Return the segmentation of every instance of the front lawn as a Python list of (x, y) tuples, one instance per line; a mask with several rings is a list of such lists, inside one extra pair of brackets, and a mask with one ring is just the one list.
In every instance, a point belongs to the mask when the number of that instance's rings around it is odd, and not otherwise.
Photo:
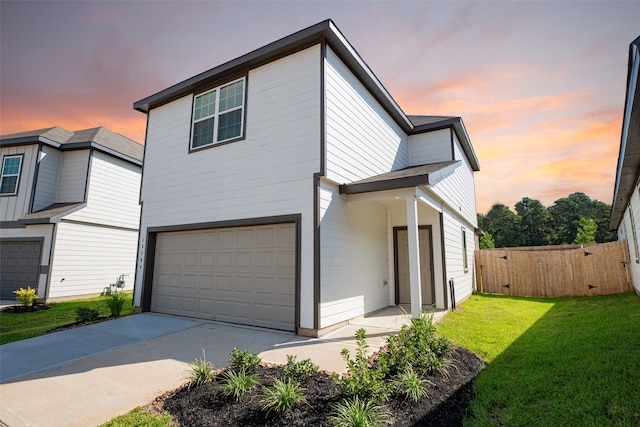
[(547, 299), (510, 297), (493, 295), (475, 295), (460, 306), (460, 310), (447, 315), (441, 325), (441, 331), (457, 344), (476, 352), (488, 363), (476, 380), (474, 399), (464, 426), (519, 425), (559, 426), (564, 425), (623, 426), (640, 425), (640, 311), (640, 298), (630, 293), (617, 295), (592, 297)]
[[(99, 310), (99, 317), (108, 317), (111, 313), (107, 305), (104, 297), (95, 297), (93, 298), (59, 302), (53, 302), (49, 304), (50, 309), (33, 312), (19, 313), (0, 312), (0, 344), (4, 344), (46, 334), (50, 330), (63, 326), (72, 324), (76, 322), (76, 310), (79, 306)], [(121, 316), (132, 314), (134, 309), (132, 302), (132, 293), (127, 293), (127, 299), (122, 309)]]

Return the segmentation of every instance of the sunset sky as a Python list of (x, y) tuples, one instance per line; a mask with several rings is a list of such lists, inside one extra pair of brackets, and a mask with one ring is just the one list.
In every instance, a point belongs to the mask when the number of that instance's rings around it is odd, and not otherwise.
[(143, 143), (146, 115), (132, 110), (132, 103), (176, 83), (327, 18), (332, 19), (407, 114), (462, 116), (482, 169), (475, 177), (479, 212), (486, 213), (494, 203), (501, 202), (511, 207), (524, 196), (538, 199), (547, 207), (559, 198), (578, 191), (611, 204), (624, 103), (629, 43), (640, 34), (640, 2), (436, 2), (426, 1), (404, 2), (241, 2), (126, 1), (118, 2), (14, 2), (1, 0), (0, 5), (0, 135), (58, 125), (73, 131), (102, 125)]

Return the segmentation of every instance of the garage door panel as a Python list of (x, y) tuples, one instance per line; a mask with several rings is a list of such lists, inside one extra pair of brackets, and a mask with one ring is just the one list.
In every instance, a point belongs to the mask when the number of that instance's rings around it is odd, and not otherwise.
[(254, 267), (254, 257), (252, 252), (244, 251), (246, 252), (237, 252), (235, 255), (235, 261), (234, 265), (236, 269), (241, 268), (239, 269), (243, 269), (252, 270)]
[(274, 295), (277, 289), (276, 284), (276, 279), (272, 277), (256, 277), (255, 282), (255, 292), (262, 297), (266, 296), (262, 294)]
[(217, 255), (217, 263), (216, 267), (221, 268), (227, 268), (231, 269), (233, 268), (234, 258), (234, 254), (231, 252), (219, 252)]
[(216, 279), (213, 275), (200, 275), (198, 278), (198, 289), (202, 290), (203, 291), (213, 291), (215, 288), (214, 284)]
[(34, 288), (38, 288), (42, 248), (42, 243), (40, 240), (34, 241), (20, 241), (6, 240), (0, 242), (0, 298), (14, 300), (15, 298), (13, 291), (30, 286)]
[(207, 252), (203, 253), (200, 253), (200, 266), (203, 267), (214, 267), (215, 265), (215, 254), (211, 252)]
[[(161, 233), (157, 236), (156, 261), (152, 291), (152, 310), (195, 317), (288, 330), (294, 330), (295, 302), (295, 224), (278, 224), (258, 226)], [(170, 302), (162, 303), (163, 298)]]

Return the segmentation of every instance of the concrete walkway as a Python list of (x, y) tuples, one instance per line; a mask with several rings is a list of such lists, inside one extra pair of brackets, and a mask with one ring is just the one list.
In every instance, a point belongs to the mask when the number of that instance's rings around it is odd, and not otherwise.
[(290, 333), (147, 313), (131, 316), (0, 346), (0, 425), (17, 426), (96, 426), (138, 406), (147, 404), (156, 397), (183, 384), (185, 370), (190, 362), (206, 353), (206, 358), (217, 367), (227, 366), (231, 349), (236, 346), (259, 354), (264, 362), (285, 363), (287, 354), (295, 354), (299, 359), (310, 358), (324, 370), (342, 373), (346, 367), (340, 355), (341, 348), (355, 349), (355, 331), (362, 326), (367, 330), (367, 341), (372, 352), (384, 344), (386, 336), (399, 330), (406, 318), (394, 306), (370, 316), (356, 319), (349, 324), (321, 338), (303, 338)]

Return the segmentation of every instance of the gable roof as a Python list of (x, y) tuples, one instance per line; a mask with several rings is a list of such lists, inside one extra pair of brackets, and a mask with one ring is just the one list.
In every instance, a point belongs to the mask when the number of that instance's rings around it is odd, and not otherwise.
[(332, 20), (328, 19), (271, 43), (253, 51), (183, 81), (134, 103), (133, 108), (146, 114), (152, 109), (197, 91), (202, 87), (278, 59), (310, 46), (323, 42), (327, 43), (394, 120), (408, 135), (434, 130), (430, 126), (439, 121), (441, 126), (453, 128), (474, 171), (479, 171), (478, 161), (460, 117), (426, 116), (407, 116), (361, 57), (340, 31)]
[(0, 136), (0, 146), (10, 146), (40, 143), (56, 148), (62, 151), (90, 148), (98, 150), (138, 165), (142, 165), (144, 146), (120, 134), (114, 132), (102, 126), (73, 132), (58, 126)]
[(640, 88), (638, 80), (640, 80), (640, 36), (630, 44), (625, 103), (620, 145), (612, 207), (610, 228), (617, 231), (640, 174)]

